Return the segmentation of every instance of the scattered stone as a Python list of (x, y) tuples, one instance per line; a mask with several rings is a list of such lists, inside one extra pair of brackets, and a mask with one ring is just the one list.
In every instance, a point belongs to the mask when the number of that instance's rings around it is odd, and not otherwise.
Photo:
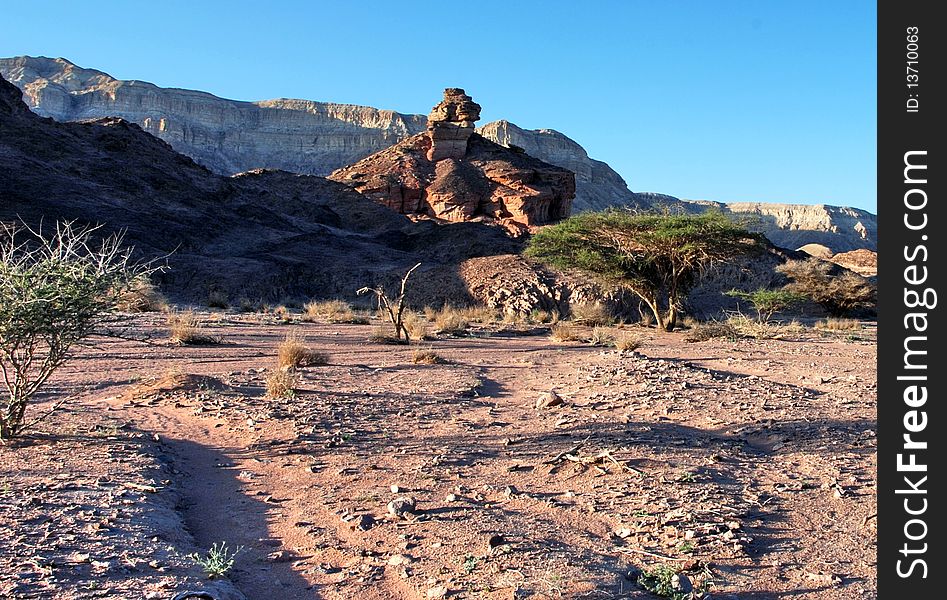
[(387, 506), (388, 513), (399, 518), (407, 518), (406, 515), (414, 514), (416, 510), (416, 500), (412, 497), (402, 496), (389, 502)]
[(445, 598), (449, 593), (449, 589), (445, 586), (435, 586), (427, 589), (426, 597), (430, 599), (434, 599)]
[(554, 391), (550, 390), (550, 391), (542, 393), (536, 401), (535, 406), (538, 409), (550, 408), (564, 404), (562, 397)]
[(413, 562), (413, 558), (409, 556), (402, 554), (395, 554), (390, 557), (388, 561), (388, 565), (393, 566), (400, 566), (407, 565)]
[(677, 591), (684, 594), (690, 594), (693, 590), (693, 585), (688, 576), (682, 573), (679, 573), (672, 576), (671, 581), (671, 587)]

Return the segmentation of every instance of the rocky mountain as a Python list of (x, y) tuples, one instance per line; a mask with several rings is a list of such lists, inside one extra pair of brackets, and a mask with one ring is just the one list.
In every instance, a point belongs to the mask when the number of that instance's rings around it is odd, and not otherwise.
[(460, 264), (475, 257), (518, 252), (521, 245), (497, 227), (471, 222), (440, 225), (430, 221), (417, 223), (366, 198), (342, 184), (314, 176), (304, 176), (278, 171), (254, 171), (231, 177), (215, 174), (134, 124), (113, 117), (82, 123), (62, 123), (34, 114), (20, 101), (20, 90), (0, 78), (0, 221), (24, 221), (33, 226), (65, 219), (104, 224), (106, 233), (125, 229), (126, 239), (143, 258), (167, 257), (170, 269), (159, 277), (163, 289), (177, 299), (202, 301), (214, 290), (231, 296), (274, 301), (282, 298), (337, 297), (355, 299), (355, 290), (365, 285), (388, 284), (417, 262), (423, 263), (413, 289), (416, 302), (470, 302), (466, 284), (460, 277)]
[(576, 185), (574, 172), (539, 161), (518, 148), (509, 148), (493, 142), (474, 132), (474, 125), (480, 115), (480, 108), (462, 89), (450, 88), (444, 91), (444, 100), (434, 107), (428, 118), (428, 130), (334, 172), (329, 177), (402, 214), (422, 215), (452, 222), (486, 219), (503, 225), (515, 233), (534, 226), (555, 222), (569, 215)]
[[(21, 88), (26, 102), (36, 113), (62, 121), (78, 121), (116, 116), (139, 125), (142, 129), (169, 143), (174, 149), (219, 174), (229, 175), (257, 168), (278, 169), (301, 174), (324, 175), (426, 130), (427, 118), (361, 106), (288, 99), (245, 102), (229, 100), (199, 91), (163, 88), (141, 81), (123, 81), (97, 70), (80, 68), (64, 58), (18, 57), (0, 59), (0, 75)], [(575, 210), (594, 210), (617, 204), (633, 204), (639, 201), (619, 175), (606, 164), (589, 158), (584, 148), (564, 135), (549, 129), (525, 130), (503, 120), (485, 125), (477, 131), (485, 138), (506, 146), (514, 145), (523, 148), (533, 157), (576, 172)]]

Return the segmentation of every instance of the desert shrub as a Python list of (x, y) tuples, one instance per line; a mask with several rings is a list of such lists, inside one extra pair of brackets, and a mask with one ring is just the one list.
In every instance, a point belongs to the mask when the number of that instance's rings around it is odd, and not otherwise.
[(243, 550), (240, 545), (232, 551), (227, 547), (226, 542), (220, 542), (219, 544), (215, 543), (205, 556), (195, 553), (193, 553), (187, 556), (202, 568), (209, 579), (213, 579), (226, 576), (234, 566), (237, 555)]
[(674, 577), (678, 572), (671, 567), (664, 565), (660, 565), (640, 574), (637, 581), (642, 588), (658, 596), (672, 600), (689, 600), (693, 597), (689, 591), (684, 592), (674, 588), (673, 581)]
[(684, 337), (684, 340), (688, 342), (699, 342), (717, 338), (737, 339), (741, 334), (735, 329), (731, 323), (727, 321), (708, 321), (697, 325), (690, 329)]
[(660, 328), (669, 331), (675, 328), (679, 311), (689, 292), (708, 268), (760, 247), (760, 235), (750, 233), (719, 212), (710, 211), (697, 215), (672, 215), (638, 214), (625, 210), (611, 210), (599, 213), (581, 213), (540, 231), (531, 238), (527, 250), (528, 256), (560, 268), (577, 269), (597, 277), (606, 283), (622, 285), (638, 296), (651, 310)]
[(602, 327), (594, 327), (588, 341), (588, 343), (594, 346), (612, 346), (616, 339), (609, 329)]
[(169, 306), (167, 300), (160, 292), (148, 276), (142, 276), (135, 279), (127, 290), (121, 294), (116, 303), (116, 309), (120, 311), (137, 313), (144, 312), (158, 312), (168, 310)]
[(858, 310), (872, 309), (876, 306), (877, 294), (876, 286), (870, 280), (848, 271), (838, 275), (832, 273), (837, 267), (832, 263), (814, 258), (804, 260), (788, 261), (776, 269), (785, 275), (792, 281), (785, 288), (790, 291), (806, 296), (821, 306), (832, 316), (839, 317)]
[(558, 322), (550, 328), (550, 338), (556, 341), (561, 342), (578, 341), (583, 340), (580, 329), (570, 323), (564, 322)]
[(409, 343), (411, 338), (403, 322), (403, 318), (406, 307), (407, 283), (412, 273), (422, 265), (418, 263), (408, 270), (402, 278), (399, 294), (391, 299), (385, 290), (380, 286), (374, 288), (366, 286), (356, 291), (358, 295), (370, 293), (374, 294), (377, 300), (380, 311), (384, 311), (392, 325), (397, 339), (401, 340), (403, 335), (404, 342)]
[(639, 325), (646, 327), (650, 327), (650, 326), (654, 325), (654, 317), (653, 313), (649, 312), (641, 312), (640, 314)]
[(616, 320), (607, 307), (600, 303), (593, 303), (589, 304), (579, 304), (570, 306), (571, 318), (573, 322), (594, 327), (599, 326), (611, 325)]
[(757, 313), (757, 320), (761, 323), (769, 322), (775, 314), (789, 309), (803, 302), (808, 298), (804, 295), (787, 289), (775, 289), (759, 288), (752, 291), (743, 291), (734, 289), (727, 291), (725, 295), (749, 302)]
[(183, 345), (208, 345), (221, 343), (221, 339), (217, 336), (213, 336), (206, 333), (203, 329), (203, 324), (199, 317), (191, 311), (185, 311), (181, 312), (172, 312), (168, 314), (167, 323), (170, 333), (169, 337), (171, 341)]
[(228, 309), (230, 305), (228, 296), (223, 292), (219, 290), (211, 290), (208, 294), (206, 300), (206, 306), (213, 308)]
[(289, 368), (285, 369), (279, 369), (270, 374), (266, 381), (266, 388), (267, 396), (274, 399), (285, 398), (291, 398), (295, 396), (295, 391), (298, 381), (298, 374), (294, 368)]
[(613, 344), (616, 349), (620, 351), (631, 351), (635, 350), (641, 346), (642, 342), (641, 338), (629, 332), (624, 332), (615, 338)]
[(93, 334), (110, 319), (109, 314), (132, 288), (157, 269), (149, 264), (136, 263), (132, 259), (132, 249), (124, 247), (121, 234), (100, 238), (99, 227), (82, 227), (71, 222), (57, 223), (52, 233), (9, 224), (0, 225), (0, 370), (4, 394), (0, 401), (0, 441), (12, 438), (51, 413), (25, 423), (27, 405), (55, 371), (67, 360), (74, 344)]
[(407, 312), (403, 318), (403, 323), (411, 339), (418, 340), (425, 340), (429, 335), (429, 328), (427, 319), (423, 315), (413, 312)]
[(300, 367), (323, 365), (328, 364), (329, 358), (327, 353), (315, 351), (306, 345), (304, 339), (296, 334), (290, 332), (278, 346), (277, 363), (278, 368), (282, 370)]
[(458, 335), (464, 333), (470, 325), (462, 311), (445, 305), (434, 317), (435, 331), (438, 333), (452, 335)]
[(444, 362), (444, 360), (437, 354), (432, 349), (428, 348), (429, 349), (417, 349), (413, 352), (412, 359), (413, 363), (418, 364), (435, 364)]
[(280, 322), (285, 323), (289, 323), (293, 321), (292, 313), (288, 307), (282, 304), (281, 304), (273, 308), (272, 313)]
[(829, 318), (818, 322), (814, 325), (817, 329), (835, 331), (845, 331), (860, 330), (862, 327), (860, 321), (855, 319), (841, 318)]

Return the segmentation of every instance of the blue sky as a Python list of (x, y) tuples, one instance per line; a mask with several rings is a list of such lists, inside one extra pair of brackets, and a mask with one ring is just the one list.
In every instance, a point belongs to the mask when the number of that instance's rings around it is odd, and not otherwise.
[(841, 204), (876, 211), (876, 13), (874, 1), (699, 1), (645, 0), (607, 1), (349, 2), (169, 1), (159, 2), (35, 1), (5, 3), (0, 30), (0, 56), (28, 55), (62, 56), (82, 66), (103, 70), (118, 78), (147, 80), (162, 86), (201, 89), (228, 98), (252, 100), (286, 97), (360, 104), (412, 113), (427, 113), (445, 87), (463, 87), (483, 106), (482, 123), (503, 117), (525, 128), (552, 128), (567, 134), (619, 172), (634, 191), (657, 191), (691, 199)]

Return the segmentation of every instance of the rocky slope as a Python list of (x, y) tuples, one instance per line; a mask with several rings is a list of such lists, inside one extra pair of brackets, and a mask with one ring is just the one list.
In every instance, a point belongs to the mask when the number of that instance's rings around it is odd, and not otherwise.
[[(81, 68), (62, 58), (17, 57), (0, 59), (0, 74), (23, 90), (26, 103), (37, 113), (61, 121), (76, 121), (106, 117), (120, 117), (169, 143), (173, 148), (215, 172), (228, 175), (257, 168), (273, 168), (301, 174), (325, 175), (427, 129), (424, 115), (408, 115), (368, 107), (288, 99), (247, 102), (228, 100), (198, 91), (163, 88), (141, 81), (120, 81), (101, 71)], [(577, 179), (576, 210), (591, 210), (617, 204), (633, 204), (639, 201), (620, 176), (605, 163), (591, 159), (580, 145), (562, 134), (549, 129), (525, 130), (503, 120), (480, 127), (479, 134), (504, 146), (517, 145), (542, 161), (574, 171)]]
[(459, 222), (483, 218), (502, 224), (513, 231), (557, 221), (569, 215), (575, 191), (575, 176), (569, 170), (551, 165), (530, 156), (521, 150), (502, 146), (474, 133), (474, 123), (479, 118), (480, 108), (462, 89), (450, 88), (444, 91), (444, 100), (433, 109), (428, 119), (428, 130), (331, 174), (330, 179), (348, 185), (368, 197), (402, 214), (429, 216), (446, 221)]

